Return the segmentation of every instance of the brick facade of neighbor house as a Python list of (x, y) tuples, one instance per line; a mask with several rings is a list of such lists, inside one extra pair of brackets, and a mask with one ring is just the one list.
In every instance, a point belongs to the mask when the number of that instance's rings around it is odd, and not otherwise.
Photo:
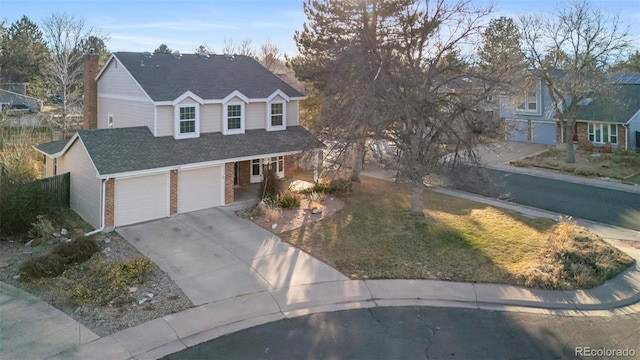
[[(578, 143), (580, 147), (584, 147), (584, 145), (588, 140), (588, 122), (578, 122), (577, 127)], [(618, 144), (612, 146), (616, 147), (616, 145), (618, 149), (625, 149), (625, 145), (629, 148), (630, 144), (625, 144), (627, 141), (626, 132), (626, 128), (621, 124), (617, 124)], [(599, 146), (598, 144), (593, 146)]]
[(620, 124), (617, 125), (618, 143), (618, 149), (630, 149), (631, 147), (630, 141), (626, 141), (628, 140), (626, 133), (626, 127)]
[(251, 172), (251, 161), (243, 161), (239, 162), (239, 185), (244, 186), (248, 185), (250, 184)]
[(234, 184), (234, 178), (235, 166), (233, 162), (225, 164), (225, 199), (224, 204), (230, 204), (234, 202), (234, 191), (235, 193)]
[(83, 128), (86, 130), (97, 129), (97, 81), (94, 80), (100, 70), (99, 63), (99, 57), (92, 49), (89, 54), (84, 55), (83, 82), (84, 83), (83, 94)]
[(292, 155), (287, 155), (283, 157), (284, 163), (284, 177), (288, 179), (291, 179), (296, 169), (294, 156)]
[(114, 199), (115, 181), (113, 178), (106, 181), (105, 188), (105, 203), (104, 226), (106, 227), (114, 227)]
[(170, 172), (170, 215), (173, 215), (177, 214), (178, 188), (178, 173), (175, 169)]

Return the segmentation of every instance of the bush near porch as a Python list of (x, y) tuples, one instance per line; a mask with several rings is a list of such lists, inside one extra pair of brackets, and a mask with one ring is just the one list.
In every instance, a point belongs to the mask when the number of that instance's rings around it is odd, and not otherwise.
[[(352, 279), (432, 279), (456, 281), (510, 284), (544, 288), (586, 288), (595, 286), (616, 275), (633, 263), (633, 259), (608, 244), (594, 234), (572, 224), (564, 225), (559, 231), (555, 221), (547, 219), (532, 219), (511, 211), (428, 191), (424, 195), (424, 219), (409, 215), (410, 189), (386, 181), (364, 178), (361, 184), (353, 184), (353, 191), (340, 196), (346, 204), (345, 208), (320, 222), (306, 223), (298, 228), (278, 236), (331, 265)], [(565, 252), (571, 251), (572, 256), (567, 262)], [(551, 255), (550, 249), (559, 249)], [(599, 256), (604, 250), (608, 256)]]
[(606, 177), (620, 180), (626, 182), (640, 184), (640, 154), (623, 151), (618, 151), (611, 153), (594, 153), (580, 149), (576, 150), (576, 162), (571, 164), (566, 163), (566, 151), (559, 149), (551, 149), (541, 154), (512, 162), (511, 164), (520, 167), (534, 167), (554, 170), (579, 176), (590, 177)]

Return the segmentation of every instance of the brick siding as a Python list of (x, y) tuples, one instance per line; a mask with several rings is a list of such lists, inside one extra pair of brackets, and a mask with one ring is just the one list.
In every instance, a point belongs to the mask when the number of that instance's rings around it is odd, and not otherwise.
[(234, 202), (234, 174), (235, 168), (233, 162), (225, 164), (225, 199), (224, 204), (230, 204)]
[(175, 169), (170, 172), (170, 215), (174, 215), (177, 214), (178, 194), (178, 173)]
[(112, 178), (106, 181), (105, 188), (105, 207), (104, 222), (105, 220), (104, 227), (114, 227), (114, 205), (115, 207), (114, 201), (115, 179)]
[(86, 54), (84, 57), (83, 82), (84, 86), (83, 87), (84, 94), (83, 99), (83, 114), (84, 118), (83, 123), (83, 128), (86, 130), (97, 128), (97, 83), (95, 79), (99, 71), (98, 61), (100, 57), (96, 54)]

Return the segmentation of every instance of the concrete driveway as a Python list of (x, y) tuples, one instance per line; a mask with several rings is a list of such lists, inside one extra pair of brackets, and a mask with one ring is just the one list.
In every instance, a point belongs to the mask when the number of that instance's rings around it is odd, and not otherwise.
[(331, 267), (289, 244), (280, 241), (278, 237), (249, 221), (236, 216), (231, 208), (220, 207), (184, 214), (169, 218), (120, 228), (116, 231), (170, 276), (195, 305), (199, 305), (247, 294), (255, 293), (295, 286), (334, 281), (348, 280), (348, 278)]
[(500, 141), (495, 143), (479, 146), (476, 150), (482, 164), (489, 167), (502, 164), (507, 164), (511, 161), (522, 158), (535, 155), (545, 151), (549, 148), (549, 145), (506, 141)]

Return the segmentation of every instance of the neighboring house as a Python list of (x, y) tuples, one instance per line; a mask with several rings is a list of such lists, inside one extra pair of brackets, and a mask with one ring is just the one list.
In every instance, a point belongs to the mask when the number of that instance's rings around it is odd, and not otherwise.
[[(582, 99), (579, 109), (573, 141), (582, 145), (588, 140), (595, 146), (602, 146), (609, 142), (613, 148), (635, 151), (639, 150), (637, 136), (640, 131), (640, 73), (627, 73), (612, 75), (613, 91), (608, 96), (616, 100), (608, 100), (586, 97)], [(501, 100), (501, 116), (504, 120), (506, 136), (507, 140), (545, 144), (553, 145), (566, 142), (564, 132), (555, 114), (548, 89), (538, 80), (520, 95), (513, 97), (506, 97)]]
[(37, 145), (36, 149), (45, 155), (47, 176), (71, 171), (71, 208), (95, 228), (111, 228), (170, 216), (181, 213), (234, 203), (234, 187), (262, 181), (263, 170), (270, 166), (280, 177), (289, 176), (293, 166), (293, 155), (306, 151), (316, 151), (324, 147), (318, 139), (300, 126), (298, 118), (299, 102), (304, 96), (249, 57), (243, 56), (184, 54), (160, 54), (119, 52), (111, 55), (102, 69), (98, 69), (98, 56), (94, 54), (85, 55), (85, 92), (84, 96), (85, 130), (79, 131), (70, 140)]
[(0, 104), (1, 110), (8, 111), (9, 114), (13, 114), (36, 113), (41, 111), (43, 105), (43, 101), (26, 95), (26, 84), (0, 84)]

